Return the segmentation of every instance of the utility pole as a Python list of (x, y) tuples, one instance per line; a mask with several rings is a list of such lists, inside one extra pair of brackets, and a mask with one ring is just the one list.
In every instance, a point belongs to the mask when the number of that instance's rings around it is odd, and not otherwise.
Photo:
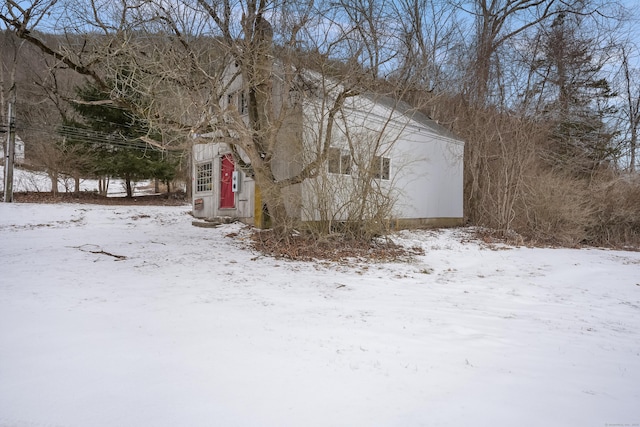
[(8, 112), (7, 119), (8, 117), (7, 138), (7, 147), (5, 155), (4, 182), (4, 202), (9, 203), (13, 202), (13, 180), (15, 149), (15, 126), (14, 107), (12, 102), (8, 102)]

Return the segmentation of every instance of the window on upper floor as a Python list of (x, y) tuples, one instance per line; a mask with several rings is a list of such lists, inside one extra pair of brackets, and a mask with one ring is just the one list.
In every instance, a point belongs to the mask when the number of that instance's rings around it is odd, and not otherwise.
[(240, 92), (238, 98), (238, 110), (241, 115), (249, 114), (248, 113), (248, 108), (247, 97), (245, 93), (244, 92)]
[(227, 107), (236, 107), (238, 111), (242, 116), (248, 114), (248, 96), (244, 92), (241, 91), (233, 93), (227, 95)]

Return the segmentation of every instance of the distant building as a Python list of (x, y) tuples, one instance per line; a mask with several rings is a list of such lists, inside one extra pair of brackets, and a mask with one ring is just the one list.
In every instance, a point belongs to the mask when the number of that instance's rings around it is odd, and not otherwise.
[[(20, 137), (16, 135), (15, 140), (14, 162), (17, 164), (22, 164), (25, 160), (25, 146), (24, 142)], [(2, 159), (3, 165), (6, 157), (5, 153), (4, 148), (7, 142), (6, 139), (6, 134), (2, 134), (0, 137), (4, 137), (5, 141), (0, 145), (0, 151)]]

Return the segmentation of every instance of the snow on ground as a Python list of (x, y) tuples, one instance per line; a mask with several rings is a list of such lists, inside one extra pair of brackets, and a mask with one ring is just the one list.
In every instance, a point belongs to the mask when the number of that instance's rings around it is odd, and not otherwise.
[(424, 247), (425, 255), (403, 264), (292, 262), (262, 256), (246, 248), (247, 229), (235, 223), (212, 229), (193, 227), (186, 207), (0, 204), (0, 425), (16, 427), (59, 426), (571, 426), (639, 425), (640, 413), (640, 253), (590, 249), (488, 248), (463, 229), (399, 233), (397, 240)]
[[(18, 192), (47, 192), (51, 191), (52, 183), (46, 172), (42, 171), (31, 171), (16, 167), (14, 170), (13, 191)], [(110, 179), (108, 190), (108, 196), (113, 197), (122, 197), (126, 196), (126, 189), (124, 181), (120, 179)], [(153, 193), (153, 185), (147, 180), (133, 183), (134, 189), (134, 196)], [(73, 192), (75, 187), (74, 180), (68, 177), (61, 177), (58, 181), (57, 186), (59, 192)], [(82, 179), (80, 182), (80, 191), (98, 191), (98, 181), (94, 179)], [(0, 164), (0, 198), (4, 191), (4, 166)]]

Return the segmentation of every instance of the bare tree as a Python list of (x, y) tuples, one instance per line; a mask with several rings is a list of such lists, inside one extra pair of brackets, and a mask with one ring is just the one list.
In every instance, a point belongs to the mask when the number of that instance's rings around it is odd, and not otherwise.
[[(8, 33), (4, 33), (2, 39), (2, 54), (5, 59), (0, 67), (0, 106), (2, 122), (6, 127), (7, 133), (9, 130), (9, 117), (6, 115), (8, 102), (12, 104), (15, 112), (17, 97), (17, 86), (16, 73), (18, 68), (18, 64), (20, 56), (20, 51), (24, 42), (20, 41), (13, 37)], [(2, 145), (4, 148), (3, 152), (7, 154), (6, 138), (2, 138)], [(5, 72), (9, 79), (5, 80)]]
[(636, 172), (637, 163), (638, 135), (640, 131), (640, 85), (638, 82), (640, 79), (640, 70), (631, 66), (630, 62), (632, 58), (631, 47), (633, 46), (623, 45), (621, 49), (622, 62), (621, 67), (621, 82), (622, 96), (624, 100), (623, 107), (621, 108), (626, 124), (627, 131), (625, 133), (625, 137), (628, 141), (627, 146), (628, 160), (628, 170), (632, 173)]
[(400, 64), (397, 77), (403, 80), (403, 85), (417, 91), (442, 92), (451, 88), (450, 82), (454, 82), (459, 70), (451, 66), (455, 61), (454, 57), (457, 52), (455, 46), (461, 44), (463, 35), (461, 31), (461, 25), (456, 9), (445, 0), (401, 0), (394, 3), (394, 12), (398, 25), (398, 47)]
[(569, 15), (574, 14), (587, 17), (591, 17), (595, 20), (617, 20), (618, 8), (615, 2), (592, 0), (470, 0), (461, 2), (460, 8), (474, 18), (475, 34), (472, 39), (470, 56), (468, 64), (467, 78), (465, 83), (467, 96), (474, 103), (484, 103), (499, 100), (500, 91), (499, 78), (501, 71), (500, 49), (508, 43), (531, 29), (541, 25), (546, 25), (556, 16), (562, 14)]
[[(188, 145), (188, 136), (211, 135), (230, 146), (240, 166), (253, 176), (279, 235), (286, 236), (291, 226), (291, 206), (287, 205), (286, 190), (318, 175), (328, 159), (336, 118), (346, 100), (374, 86), (379, 73), (395, 54), (389, 47), (388, 35), (378, 27), (388, 10), (384, 3), (345, 1), (341, 8), (332, 3), (315, 2), (251, 0), (240, 1), (222, 0), (217, 1), (201, 0), (130, 2), (107, 4), (90, 1), (66, 4), (64, 10), (54, 1), (34, 1), (30, 8), (20, 7), (21, 3), (9, 0), (0, 14), (0, 18), (20, 37), (36, 46), (60, 64), (88, 77), (100, 88), (109, 91), (114, 107), (130, 109), (147, 121), (150, 129), (165, 134), (182, 135), (171, 141), (154, 141), (161, 145)], [(301, 107), (298, 101), (306, 96), (322, 98), (326, 120), (314, 146), (314, 154), (294, 167), (283, 168), (277, 160), (295, 131), (295, 120)], [(58, 11), (68, 35), (66, 44), (48, 44), (45, 37), (35, 32), (39, 19), (51, 11)], [(234, 90), (245, 103), (230, 103), (225, 97)], [(364, 57), (369, 66), (361, 66)], [(207, 142), (201, 136), (196, 142)], [(313, 77), (306, 70), (314, 70)]]

